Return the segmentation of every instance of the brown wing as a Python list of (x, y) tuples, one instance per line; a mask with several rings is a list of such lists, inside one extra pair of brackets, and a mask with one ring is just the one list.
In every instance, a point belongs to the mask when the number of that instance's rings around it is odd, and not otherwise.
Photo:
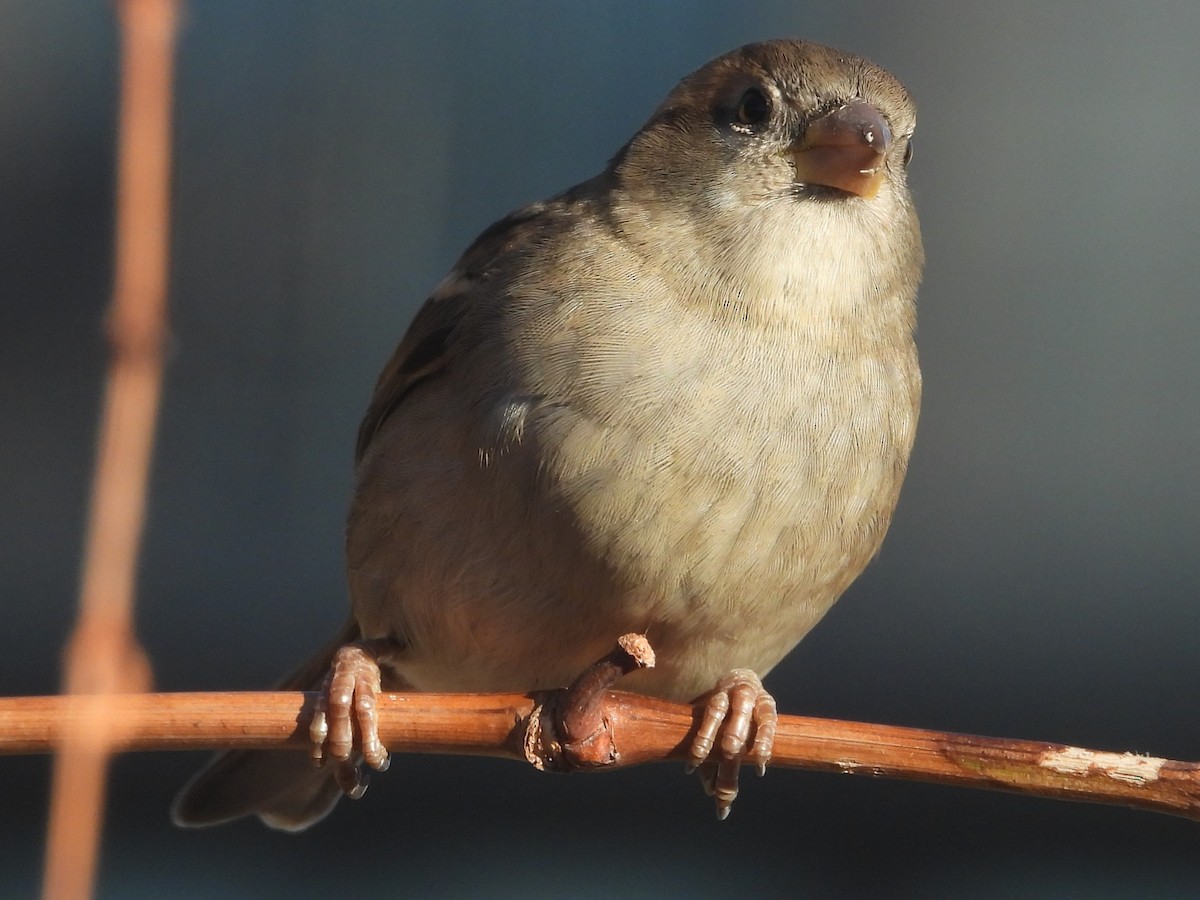
[(417, 384), (436, 375), (445, 367), (449, 342), (461, 315), (470, 290), (461, 290), (454, 296), (440, 297), (436, 294), (423, 305), (379, 377), (368, 409), (358, 431), (355, 460), (361, 461), (371, 441), (384, 422)]
[(552, 201), (530, 205), (494, 223), (471, 244), (450, 274), (439, 285), (421, 308), (378, 379), (371, 402), (359, 429), (356, 446), (356, 462), (362, 459), (371, 441), (389, 416), (418, 384), (437, 375), (445, 368), (454, 340), (455, 333), (465, 313), (484, 294), (478, 288), (492, 276), (498, 261), (507, 258), (514, 249), (528, 241), (538, 231), (549, 208), (556, 204)]

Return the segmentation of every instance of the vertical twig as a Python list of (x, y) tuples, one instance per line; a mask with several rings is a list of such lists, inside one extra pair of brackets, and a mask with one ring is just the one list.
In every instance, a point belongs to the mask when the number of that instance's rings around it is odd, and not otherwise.
[(115, 243), (115, 285), (109, 323), (112, 357), (101, 422), (76, 626), (66, 648), (63, 686), (77, 712), (60, 743), (54, 769), (43, 896), (59, 900), (92, 895), (110, 747), (108, 695), (144, 691), (150, 687), (150, 666), (134, 635), (132, 621), (134, 589), (147, 486), (161, 387), (166, 324), (165, 303), (167, 280), (171, 89), (178, 0), (117, 0), (122, 46)]

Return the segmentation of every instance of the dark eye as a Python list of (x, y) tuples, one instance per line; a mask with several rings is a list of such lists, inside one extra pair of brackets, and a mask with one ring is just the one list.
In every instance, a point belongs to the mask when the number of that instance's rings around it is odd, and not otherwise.
[(914, 150), (914, 146), (911, 139), (905, 149), (903, 160), (903, 165), (907, 167), (913, 156)]
[(742, 95), (738, 103), (735, 114), (737, 124), (747, 129), (756, 128), (766, 122), (771, 112), (770, 103), (766, 96), (758, 88), (750, 88)]

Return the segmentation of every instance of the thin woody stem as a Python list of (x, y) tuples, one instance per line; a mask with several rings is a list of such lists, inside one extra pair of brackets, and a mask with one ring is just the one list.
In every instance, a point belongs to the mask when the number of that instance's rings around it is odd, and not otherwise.
[[(1200, 820), (1200, 764), (1124, 753), (1101, 752), (1058, 744), (982, 737), (911, 728), (780, 715), (771, 766), (933, 782), (1062, 799), (1129, 806)], [(127, 751), (307, 747), (307, 733), (317, 694), (273, 692), (116, 695), (111, 698), (111, 738), (115, 749)], [(390, 751), (500, 756), (525, 761), (529, 719), (547, 695), (381, 694), (378, 699), (380, 737)], [(698, 712), (691, 707), (627, 693), (611, 692), (606, 697), (605, 712), (619, 756), (612, 766), (685, 759)], [(78, 713), (66, 697), (0, 698), (0, 754), (50, 753)]]

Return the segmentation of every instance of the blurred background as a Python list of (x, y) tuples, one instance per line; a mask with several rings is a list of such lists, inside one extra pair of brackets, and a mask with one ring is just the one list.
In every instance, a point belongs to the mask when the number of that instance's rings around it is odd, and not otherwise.
[[(137, 621), (162, 690), (263, 689), (325, 639), (345, 615), (340, 542), (355, 430), (375, 377), (418, 304), (477, 232), (505, 212), (595, 174), (684, 73), (751, 39), (803, 35), (872, 57), (906, 82), (921, 109), (911, 176), (929, 253), (918, 331), (927, 393), (906, 491), (883, 553), (822, 624), (768, 679), (782, 710), (1200, 759), (1200, 464), (1200, 179), (1197, 175), (1200, 4), (1180, 2), (789, 2), (412, 4), (207, 0), (191, 3), (180, 42), (176, 98), (172, 298), (173, 347), (154, 474)], [(166, 815), (171, 797), (203, 755), (163, 753), (121, 757), (113, 767), (99, 897), (453, 896), (1194, 897), (1200, 869), (1200, 825), (1153, 814), (921, 785), (780, 770), (746, 784), (730, 819), (719, 824), (695, 782), (667, 765), (597, 776), (551, 777), (502, 761), (408, 756), (310, 833), (287, 837), (250, 822), (202, 832), (176, 831)], [(104, 2), (3, 0), (0, 24), (0, 694), (56, 691), (60, 650), (75, 614), (78, 564), (106, 351), (101, 328), (110, 290), (117, 47), (113, 10)], [(0, 896), (32, 896), (39, 884), (50, 766), (44, 758), (0, 758)]]

